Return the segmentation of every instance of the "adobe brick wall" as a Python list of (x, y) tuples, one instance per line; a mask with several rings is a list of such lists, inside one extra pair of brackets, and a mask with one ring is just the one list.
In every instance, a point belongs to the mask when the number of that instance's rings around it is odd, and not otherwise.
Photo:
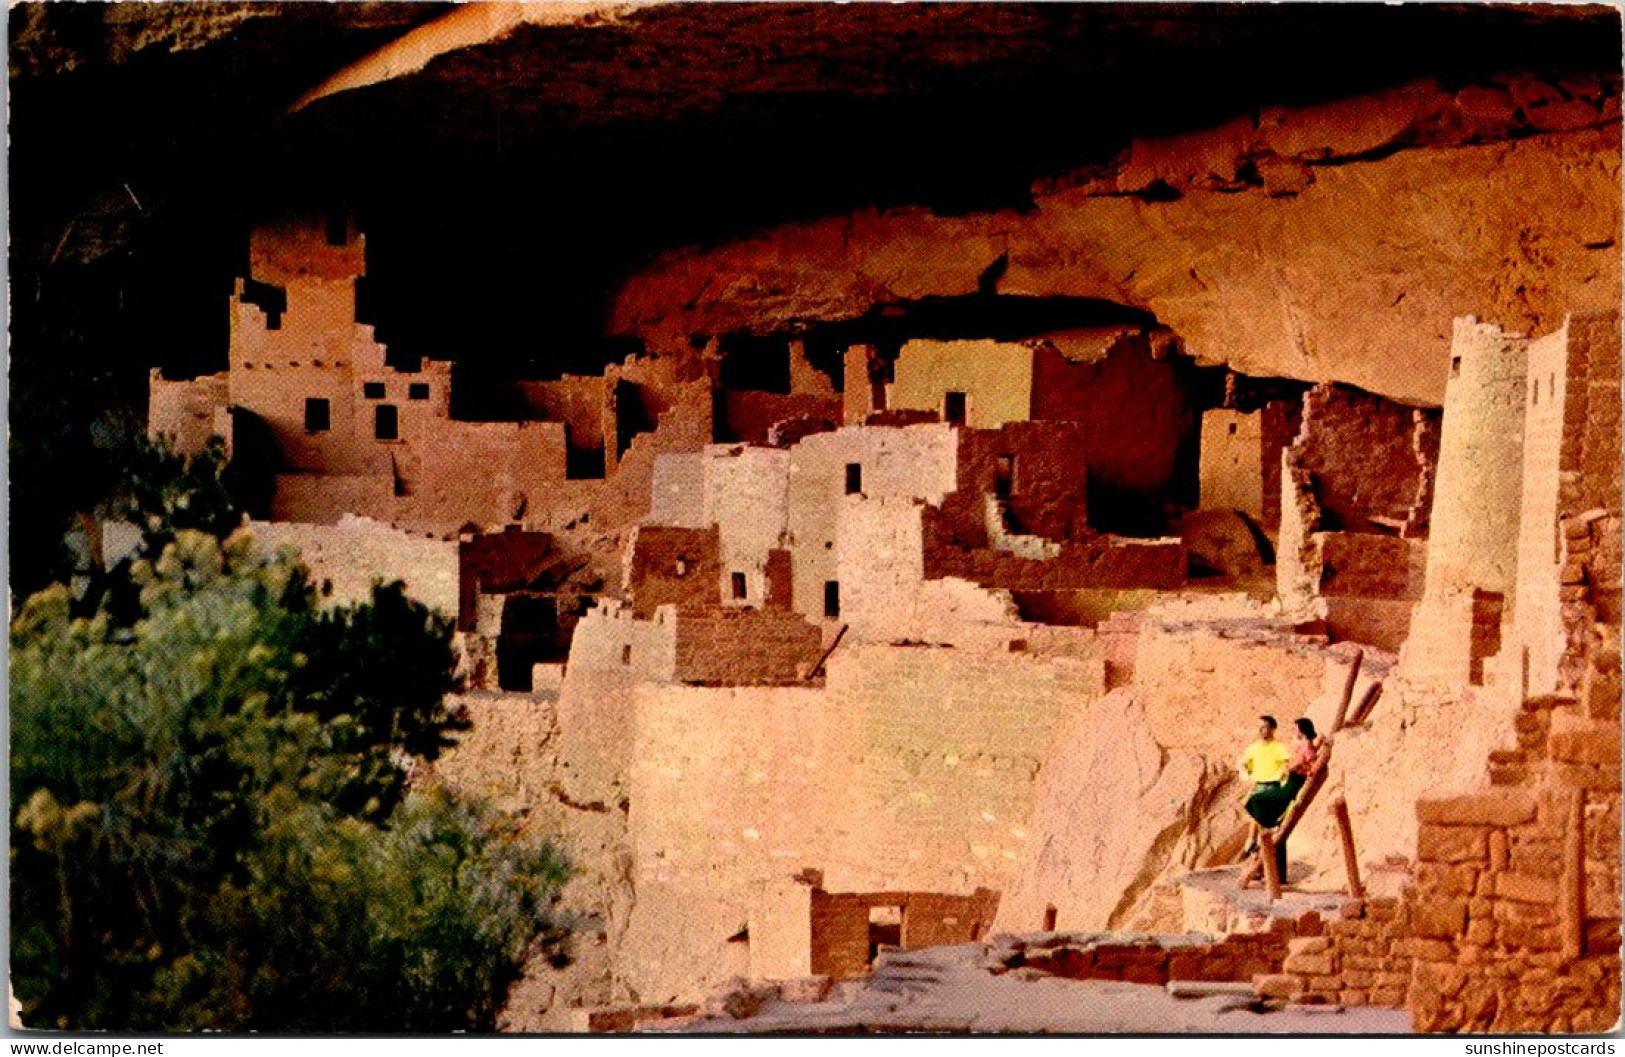
[(1266, 532), (1277, 532), (1281, 522), (1281, 452), (1294, 442), (1302, 427), (1302, 400), (1274, 400), (1266, 403), (1260, 410), (1261, 444), (1261, 462), (1263, 470), (1262, 506), (1262, 522)]
[(940, 507), (942, 520), (955, 543), (966, 546), (988, 546), (984, 498), (994, 494), (999, 462), (1007, 458), (1013, 471), (1007, 506), (1020, 531), (1057, 541), (1090, 536), (1087, 513), (1087, 476), (1084, 466), (1089, 430), (1082, 424), (1066, 422), (1016, 422), (991, 430), (968, 428), (958, 430), (958, 465), (955, 489), (943, 497)]
[(1026, 557), (986, 546), (975, 550), (954, 543), (945, 519), (933, 508), (923, 509), (924, 576), (931, 579), (957, 577), (991, 588), (1011, 590), (1054, 591), (1088, 588), (1142, 588), (1173, 589), (1185, 584), (1187, 557), (1183, 543), (1176, 538), (1143, 540), (1097, 535), (1063, 542), (1051, 558)]
[[(718, 525), (720, 577), (716, 582), (717, 598), (725, 605), (766, 606), (766, 570), (770, 552), (785, 545), (788, 528), (788, 483), (791, 454), (784, 450), (743, 445), (711, 445), (703, 453), (704, 521)], [(733, 591), (731, 580), (734, 572), (745, 575), (745, 596), (739, 599)]]
[(1522, 476), (1507, 469), (1522, 466), (1528, 340), (1467, 317), (1456, 320), (1452, 344), (1452, 374), (1447, 382), (1428, 558), (1428, 595), (1475, 588), (1511, 595), (1515, 585), (1518, 524), (1508, 513), (1522, 509)]
[(1412, 610), (1423, 592), (1425, 580), (1425, 541), (1361, 533), (1327, 532), (1314, 534), (1321, 566), (1318, 594), (1324, 602), (1327, 630), (1334, 641), (1352, 641), (1397, 653), (1408, 637)]
[(604, 377), (566, 375), (553, 381), (521, 381), (514, 383), (514, 389), (533, 419), (561, 422), (567, 425), (571, 450), (600, 451), (604, 448), (604, 407), (606, 396)]
[(517, 531), (464, 536), (457, 545), (458, 577), (458, 597), (457, 616), (459, 630), (470, 631), (478, 627), (477, 610), (480, 594), (502, 594), (530, 587), (537, 578), (557, 567), (562, 559), (553, 536), (546, 533)]
[(1014, 950), (1005, 956), (1003, 970), (1026, 967), (1061, 978), (1081, 980), (1111, 980), (1160, 986), (1172, 981), (1245, 981), (1277, 971), (1292, 942), (1302, 942), (1297, 937), (1318, 936), (1323, 928), (1320, 916), (1312, 911), (1300, 918), (1276, 918), (1267, 932), (1231, 934), (1216, 940), (1199, 934), (1134, 936), (1125, 934), (1029, 936), (1013, 938)]
[(1304, 935), (1290, 940), (1278, 971), (1255, 978), (1255, 986), (1264, 997), (1285, 998), (1304, 1004), (1372, 1005), (1394, 1007), (1404, 1005), (1417, 953), (1428, 953), (1430, 942), (1408, 936), (1410, 905), (1396, 898), (1378, 898), (1349, 906), (1350, 915), (1325, 922), (1321, 935)]

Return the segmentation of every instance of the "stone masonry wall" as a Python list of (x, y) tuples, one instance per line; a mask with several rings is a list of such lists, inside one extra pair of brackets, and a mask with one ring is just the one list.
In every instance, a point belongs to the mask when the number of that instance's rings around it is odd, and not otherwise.
[(228, 399), (228, 374), (223, 372), (187, 380), (167, 381), (155, 367), (149, 377), (147, 433), (151, 437), (167, 436), (171, 438), (178, 453), (188, 455), (200, 453), (210, 436), (219, 435), (229, 440), (231, 431), (224, 417)]
[(1007, 878), (1024, 841), (1034, 779), (1061, 719), (1103, 692), (1100, 664), (1059, 658), (982, 655), (951, 649), (852, 645), (831, 656), (824, 690), (756, 687), (708, 688), (643, 685), (636, 689), (636, 730), (630, 750), (631, 830), (638, 903), (629, 926), (629, 985), (643, 997), (705, 990), (731, 937), (743, 927), (759, 885), (806, 867), (823, 869), (830, 890), (970, 893), (979, 886), (997, 890)]
[(649, 620), (658, 608), (665, 605), (692, 606), (717, 605), (723, 569), (719, 558), (718, 532), (715, 526), (703, 529), (641, 524), (634, 528), (628, 547), (622, 588), (637, 617)]
[[(1417, 410), (1347, 386), (1320, 384), (1304, 395), (1302, 427), (1295, 448), (1301, 465), (1312, 474), (1316, 495), (1328, 528), (1364, 533), (1380, 526), (1396, 531), (1408, 521), (1431, 471), (1430, 452), (1419, 452), (1412, 442)], [(1437, 412), (1421, 412), (1425, 416), (1437, 417)]]
[(794, 555), (793, 605), (797, 612), (812, 620), (824, 619), (825, 583), (842, 580), (838, 562), (849, 559), (844, 543), (837, 553), (837, 525), (841, 504), (855, 499), (846, 493), (846, 466), (858, 465), (862, 497), (868, 500), (938, 503), (955, 488), (958, 443), (955, 430), (944, 424), (924, 424), (904, 428), (852, 427), (808, 437), (790, 450), (788, 509), (790, 541)]
[(1082, 443), (1073, 455), (1074, 467), (1081, 463), (1091, 484), (1159, 508), (1175, 485), (1180, 466), (1180, 451), (1198, 425), (1197, 415), (1178, 367), (1170, 358), (1153, 356), (1149, 341), (1143, 335), (1116, 341), (1104, 357), (1088, 363), (1074, 363), (1050, 345), (1041, 345), (1033, 351), (1031, 417), (1035, 421), (1080, 423), (1083, 427)]
[(674, 676), (684, 683), (719, 686), (783, 685), (803, 682), (809, 669), (822, 652), (823, 637), (820, 628), (793, 613), (775, 609), (721, 609), (713, 605), (679, 608)]
[(1245, 413), (1227, 409), (1215, 409), (1203, 413), (1200, 446), (1200, 506), (1205, 509), (1231, 509), (1241, 511), (1262, 523), (1264, 490), (1262, 412)]
[(1006, 423), (1030, 418), (1034, 375), (1034, 351), (1024, 345), (991, 341), (941, 341), (920, 339), (905, 343), (896, 361), (894, 383), (889, 387), (887, 407), (944, 413), (945, 394), (951, 391), (965, 394), (966, 415), (964, 424), (976, 428), (996, 428)]

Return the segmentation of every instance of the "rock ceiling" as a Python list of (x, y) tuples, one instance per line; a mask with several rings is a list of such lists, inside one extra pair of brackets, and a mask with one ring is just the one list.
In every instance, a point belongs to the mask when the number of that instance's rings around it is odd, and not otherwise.
[[(871, 209), (919, 208), (938, 218), (1034, 214), (1044, 191), (1121, 173), (1134, 140), (1211, 127), (1273, 107), (1303, 107), (1431, 78), (1448, 94), (1508, 72), (1535, 71), (1554, 85), (1579, 75), (1618, 101), (1619, 21), (1613, 8), (1547, 5), (687, 4), (452, 7), (444, 4), (22, 5), (11, 9), (13, 275), (47, 277), (113, 257), (131, 300), (154, 306), (136, 328), (180, 327), (170, 366), (201, 364), (220, 341), (219, 323), (160, 322), (162, 302), (214, 305), (241, 255), (242, 229), (256, 213), (304, 201), (346, 201), (368, 228), (380, 336), (409, 350), (472, 358), (494, 347), (522, 370), (590, 367), (624, 278), (682, 246), (719, 245), (779, 225)], [(187, 276), (200, 280), (204, 294), (179, 292)]]

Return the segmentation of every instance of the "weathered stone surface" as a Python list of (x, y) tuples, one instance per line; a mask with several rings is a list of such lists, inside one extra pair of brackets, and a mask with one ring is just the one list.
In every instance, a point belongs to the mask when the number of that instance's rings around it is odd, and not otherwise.
[(1422, 824), (1435, 823), (1445, 825), (1506, 827), (1528, 822), (1534, 818), (1536, 803), (1534, 796), (1525, 790), (1474, 794), (1441, 799), (1420, 800), (1417, 804), (1417, 817)]
[[(1187, 352), (1249, 373), (1346, 382), (1399, 399), (1439, 404), (1448, 365), (1449, 322), (1466, 303), (1513, 329), (1548, 329), (1570, 309), (1611, 306), (1620, 298), (1618, 256), (1587, 249), (1570, 234), (1579, 223), (1585, 241), (1608, 240), (1619, 221), (1617, 140), (1602, 132), (1579, 132), (1506, 144), (1400, 152), (1379, 162), (1319, 167), (1314, 184), (1292, 198), (1191, 193), (1169, 202), (1094, 196), (1081, 188), (1041, 197), (1033, 214), (939, 217), (920, 211), (858, 214), (782, 228), (765, 237), (663, 258), (627, 284), (616, 305), (615, 327), (626, 333), (706, 333), (741, 328), (772, 329), (797, 319), (859, 316), (883, 300), (972, 294), (986, 266), (1002, 254), (1008, 258), (999, 293), (1096, 297), (1147, 309), (1183, 337)], [(1222, 231), (1246, 234), (1244, 254)], [(1524, 248), (1533, 241), (1544, 249), (1537, 263)], [(1430, 232), (1450, 232), (1450, 253)]]

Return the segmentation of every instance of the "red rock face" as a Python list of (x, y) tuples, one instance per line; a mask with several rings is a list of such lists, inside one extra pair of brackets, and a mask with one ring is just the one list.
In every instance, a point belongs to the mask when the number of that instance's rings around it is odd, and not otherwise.
[(1570, 311), (1606, 308), (1620, 298), (1618, 95), (1597, 82), (1567, 87), (1512, 78), (1449, 94), (1431, 83), (1319, 107), (1264, 112), (1257, 118), (1161, 142), (1139, 141), (1116, 173), (1037, 195), (1035, 211), (944, 217), (925, 210), (867, 211), (780, 227), (750, 240), (668, 255), (623, 285), (612, 326), (658, 344), (685, 334), (782, 327), (790, 322), (857, 317), (889, 302), (976, 294), (995, 261), (1006, 260), (996, 293), (1097, 298), (1151, 311), (1180, 335), (1191, 355), (1254, 375), (1342, 381), (1409, 403), (1441, 402), (1452, 317), (1468, 311), (1529, 330), (1551, 329)]

